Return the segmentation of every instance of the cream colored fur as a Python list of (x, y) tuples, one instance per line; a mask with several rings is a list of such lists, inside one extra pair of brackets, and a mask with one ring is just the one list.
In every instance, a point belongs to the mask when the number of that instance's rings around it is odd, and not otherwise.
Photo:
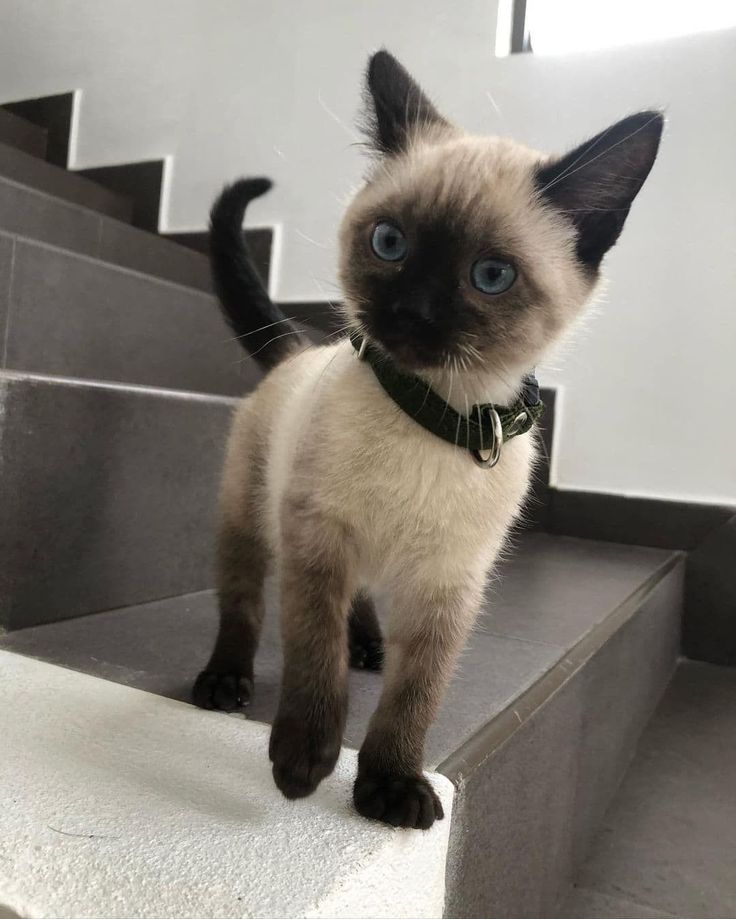
[(261, 524), (277, 568), (282, 555), (281, 512), (287, 491), (295, 478), (310, 477), (310, 499), (323, 514), (350, 527), (357, 541), (360, 585), (408, 594), (449, 586), (481, 585), (526, 494), (534, 453), (533, 437), (517, 437), (504, 446), (500, 462), (492, 471), (479, 468), (464, 449), (456, 449), (425, 431), (406, 415), (384, 393), (368, 365), (360, 361), (351, 345), (344, 341), (330, 347), (309, 349), (278, 366), (242, 405), (235, 420), (223, 484), (223, 513), (228, 516), (241, 506), (242, 475), (252, 461), (253, 438), (258, 437), (264, 451), (267, 493)]

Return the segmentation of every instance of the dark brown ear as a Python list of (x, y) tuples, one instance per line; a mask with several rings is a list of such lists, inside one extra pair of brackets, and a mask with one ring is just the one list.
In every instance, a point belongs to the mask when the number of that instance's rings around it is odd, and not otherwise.
[(365, 130), (372, 145), (378, 152), (389, 155), (400, 153), (406, 149), (410, 136), (417, 131), (433, 125), (449, 126), (448, 122), (440, 115), (432, 103), (400, 63), (387, 50), (380, 50), (369, 59), (366, 77), (366, 99)]
[(578, 230), (577, 255), (582, 262), (592, 268), (597, 268), (602, 258), (618, 239), (634, 199), (640, 190), (654, 163), (663, 129), (663, 116), (659, 111), (643, 111), (618, 122), (563, 157), (541, 167), (537, 175), (537, 185), (541, 195), (566, 215)]

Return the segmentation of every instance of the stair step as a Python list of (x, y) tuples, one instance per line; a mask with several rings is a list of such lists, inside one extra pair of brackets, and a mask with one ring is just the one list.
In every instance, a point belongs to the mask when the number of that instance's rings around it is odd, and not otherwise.
[(0, 651), (0, 736), (4, 741), (0, 777), (0, 916), (132, 916), (177, 919), (184, 916), (257, 917), (261, 919), (370, 916), (374, 919), (436, 919), (442, 912), (445, 861), (452, 803), (452, 785), (441, 776), (430, 776), (448, 817), (427, 833), (405, 833), (365, 822), (352, 811), (350, 788), (356, 765), (356, 755), (345, 751), (329, 784), (308, 800), (287, 802), (273, 786), (267, 752), (268, 736), (265, 726), (219, 717), (147, 693)]
[[(500, 583), (483, 614), (428, 739), (426, 764), (451, 779), (456, 787), (447, 876), (447, 916), (551, 916), (631, 756), (637, 739), (672, 673), (678, 651), (683, 565), (677, 553), (535, 534), (522, 537), (513, 557), (502, 566)], [(210, 651), (216, 630), (216, 599), (207, 591), (15, 632), (0, 639), (0, 647), (185, 701), (194, 678)], [(248, 717), (268, 724), (275, 714), (281, 666), (274, 588), (270, 584), (265, 632), (256, 665), (256, 695)], [(380, 675), (361, 671), (350, 675), (351, 699), (345, 743), (358, 748), (381, 689)]]
[(232, 396), (243, 395), (261, 376), (253, 361), (247, 358), (222, 318), (215, 300), (211, 295), (47, 245), (0, 234), (0, 334), (3, 311), (8, 315), (3, 369), (59, 376), (127, 383)]
[(180, 284), (208, 292), (212, 291), (212, 284), (208, 257), (176, 244), (163, 237), (112, 219), (101, 218), (99, 248), (93, 254), (106, 261)]
[(0, 176), (25, 186), (124, 221), (129, 221), (132, 214), (132, 206), (129, 201), (117, 194), (89, 180), (8, 145), (0, 142)]
[(15, 148), (29, 155), (43, 159), (46, 153), (47, 139), (47, 131), (25, 119), (18, 117), (0, 106), (0, 143)]
[(736, 669), (691, 661), (682, 661), (651, 723), (644, 731), (634, 760), (602, 823), (601, 831), (576, 879), (576, 885), (559, 914), (560, 919), (586, 919), (591, 916), (645, 918), (652, 916), (705, 917), (736, 915), (736, 873), (733, 866), (736, 849), (736, 799), (733, 792), (736, 773)]
[[(207, 292), (212, 290), (208, 256), (172, 241), (166, 237), (144, 231), (125, 223), (9, 180), (0, 177), (0, 230), (101, 259), (107, 262)], [(263, 244), (263, 230), (254, 230), (260, 242), (259, 270), (267, 277), (270, 247)], [(250, 231), (246, 231), (250, 241)]]
[(69, 142), (72, 126), (75, 98), (74, 91), (58, 94), (28, 99), (3, 104), (2, 108), (12, 114), (45, 130), (47, 135), (45, 160), (66, 170), (68, 164)]
[(160, 206), (164, 175), (164, 160), (154, 160), (91, 168), (77, 171), (76, 175), (81, 175), (121, 196), (132, 204), (130, 221), (134, 226), (156, 234), (159, 228)]
[[(273, 247), (273, 230), (268, 227), (255, 227), (247, 230), (247, 243), (251, 258), (265, 286), (268, 287), (270, 267)], [(209, 257), (209, 231), (194, 231), (192, 232), (165, 232), (164, 238)]]
[(3, 372), (0, 376), (0, 440), (2, 444), (3, 470), (0, 485), (0, 629), (13, 629), (204, 588), (212, 584), (212, 531), (221, 462), (234, 401), (226, 398), (110, 384), (99, 384)]
[(0, 231), (11, 233), (60, 246), (70, 250), (96, 255), (99, 248), (99, 240), (102, 218), (98, 212), (77, 206), (63, 200), (35, 190), (4, 178), (0, 174)]

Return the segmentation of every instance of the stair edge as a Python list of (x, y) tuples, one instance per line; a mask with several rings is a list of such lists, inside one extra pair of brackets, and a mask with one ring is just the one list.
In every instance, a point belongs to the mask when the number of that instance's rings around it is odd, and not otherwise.
[[(132, 205), (124, 198), (103, 186), (75, 173), (36, 157), (8, 144), (0, 142), (0, 155), (9, 156), (11, 161), (16, 158), (20, 172), (14, 171), (9, 175), (2, 171), (0, 175), (20, 185), (86, 208), (98, 214), (116, 218), (125, 222), (132, 213)], [(70, 191), (61, 194), (19, 177), (23, 172), (24, 166), (42, 175), (46, 173), (50, 178), (57, 178), (68, 184)], [(75, 196), (78, 192), (82, 197), (91, 196), (93, 190), (98, 199), (97, 206), (83, 204)]]
[(450, 779), (456, 786), (467, 780), (486, 759), (510, 740), (554, 695), (564, 687), (626, 622), (634, 616), (644, 600), (686, 557), (684, 552), (675, 550), (625, 599), (571, 648), (560, 655), (560, 659), (535, 682), (475, 732), (465, 743), (436, 766), (434, 770)]

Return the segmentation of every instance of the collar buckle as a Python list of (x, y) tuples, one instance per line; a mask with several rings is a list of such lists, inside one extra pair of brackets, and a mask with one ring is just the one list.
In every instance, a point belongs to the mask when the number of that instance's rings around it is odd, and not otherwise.
[[(500, 416), (493, 406), (487, 405), (485, 406), (477, 406), (481, 436), (482, 448), (471, 450), (471, 455), (478, 466), (484, 469), (489, 469), (494, 467), (500, 459), (503, 442), (503, 431)], [(484, 414), (491, 421), (490, 425), (492, 440), (488, 450), (484, 449), (483, 439), (483, 418)]]

